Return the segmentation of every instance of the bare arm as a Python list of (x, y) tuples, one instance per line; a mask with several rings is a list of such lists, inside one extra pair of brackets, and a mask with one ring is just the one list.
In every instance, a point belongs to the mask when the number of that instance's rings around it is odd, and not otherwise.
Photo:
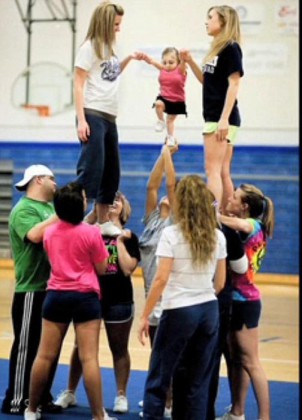
[(55, 214), (51, 216), (46, 220), (42, 222), (38, 223), (27, 232), (26, 238), (30, 241), (34, 243), (38, 243), (42, 242), (44, 233), (47, 227), (48, 227), (59, 220), (58, 216)]
[(187, 65), (185, 61), (181, 59), (180, 61), (179, 68), (180, 71), (184, 76), (187, 72)]
[(108, 259), (106, 259), (100, 262), (95, 264), (95, 269), (97, 273), (99, 276), (104, 274), (106, 271), (106, 270), (108, 263)]
[(164, 69), (164, 66), (162, 64), (151, 57), (149, 55), (145, 54), (144, 59), (145, 62), (155, 67), (156, 69), (160, 70)]
[(147, 185), (147, 193), (145, 209), (145, 215), (148, 216), (156, 209), (158, 202), (158, 192), (162, 182), (164, 170), (164, 160), (161, 152), (153, 167), (148, 180)]
[(129, 254), (125, 245), (124, 240), (125, 239), (131, 237), (131, 232), (128, 230), (123, 230), (123, 233), (117, 237), (118, 262), (121, 269), (125, 276), (130, 276), (133, 272), (137, 266), (138, 262), (138, 260), (130, 255)]
[(134, 53), (129, 55), (123, 59), (120, 63), (120, 67), (121, 71), (122, 72), (125, 68), (130, 62), (130, 61), (134, 59), (135, 60), (143, 60), (145, 57), (147, 55), (141, 52), (134, 52)]
[(149, 325), (148, 318), (155, 305), (160, 298), (169, 278), (173, 263), (173, 258), (159, 258), (159, 262), (158, 267), (152, 282), (151, 288), (148, 294), (147, 298), (143, 312), (141, 316), (140, 323), (138, 331), (138, 338), (141, 344), (145, 345), (145, 340), (149, 335)]
[(240, 82), (240, 76), (239, 71), (230, 75), (228, 79), (229, 86), (228, 87), (225, 100), (223, 109), (220, 118), (218, 122), (218, 140), (224, 140), (227, 134), (229, 126), (229, 118), (238, 94)]
[(224, 287), (226, 279), (226, 259), (221, 259), (217, 261), (217, 265), (214, 278), (214, 288), (217, 296)]
[(182, 49), (180, 52), (180, 56), (181, 60), (182, 60), (188, 64), (192, 71), (195, 76), (200, 83), (203, 84), (204, 77), (203, 74), (201, 67), (199, 66), (193, 58), (190, 52), (187, 50)]
[(253, 227), (249, 221), (248, 220), (237, 217), (235, 217), (219, 214), (219, 218), (220, 222), (231, 228), (248, 234), (252, 232), (253, 231)]
[(176, 150), (177, 152), (177, 147), (171, 148), (167, 146), (163, 146), (162, 150), (162, 154), (164, 159), (164, 169), (166, 177), (166, 188), (170, 207), (172, 209), (175, 196), (176, 175), (175, 172), (174, 164), (173, 162), (172, 155)]
[(86, 121), (84, 111), (84, 87), (88, 74), (86, 70), (76, 67), (74, 73), (74, 93), (76, 113), (78, 121), (78, 136), (81, 141), (87, 142), (90, 134), (90, 130), (89, 126)]
[(150, 174), (147, 184), (147, 189), (146, 206), (145, 215), (148, 216), (155, 210), (158, 204), (158, 192), (162, 183), (164, 172), (166, 175), (167, 194), (171, 206), (174, 198), (175, 178), (175, 173), (174, 166), (172, 158), (172, 154), (178, 150), (177, 146), (170, 148), (164, 145), (161, 150), (161, 152), (154, 165)]

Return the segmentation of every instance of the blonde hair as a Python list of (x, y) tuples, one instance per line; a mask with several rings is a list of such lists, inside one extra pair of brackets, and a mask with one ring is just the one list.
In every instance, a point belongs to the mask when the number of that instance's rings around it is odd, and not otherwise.
[(248, 206), (249, 217), (261, 220), (263, 224), (266, 233), (269, 237), (273, 237), (274, 224), (275, 220), (274, 211), (274, 206), (272, 201), (269, 197), (265, 196), (261, 190), (255, 186), (250, 184), (241, 184), (239, 187), (242, 191), (241, 199), (242, 203), (246, 203)]
[(240, 45), (241, 39), (239, 17), (237, 11), (233, 8), (229, 6), (224, 5), (222, 6), (215, 6), (211, 7), (208, 11), (208, 15), (214, 9), (217, 13), (222, 26), (221, 31), (212, 41), (210, 49), (206, 55), (203, 60), (203, 64), (212, 60), (229, 44), (236, 42)]
[(113, 55), (115, 55), (113, 47), (115, 42), (115, 30), (114, 25), (116, 16), (124, 16), (124, 9), (119, 5), (107, 1), (103, 2), (95, 9), (91, 18), (89, 26), (85, 40), (91, 40), (96, 54), (99, 59), (109, 59)]
[(175, 202), (175, 222), (178, 223), (184, 237), (189, 243), (192, 256), (192, 261), (194, 266), (202, 266), (206, 264), (214, 258), (214, 253), (217, 242), (217, 237), (215, 229), (217, 225), (214, 198), (213, 194), (207, 187), (205, 183), (199, 175), (188, 175), (181, 179), (177, 184)]

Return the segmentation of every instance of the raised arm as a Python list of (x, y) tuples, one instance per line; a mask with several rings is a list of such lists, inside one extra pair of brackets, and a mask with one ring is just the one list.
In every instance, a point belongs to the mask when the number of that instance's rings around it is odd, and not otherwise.
[(141, 52), (135, 52), (125, 57), (120, 63), (120, 65), (121, 73), (129, 63), (132, 60), (145, 60), (145, 56), (147, 55)]
[(166, 178), (166, 183), (167, 193), (170, 204), (170, 206), (174, 199), (175, 177), (175, 173), (172, 155), (178, 148), (177, 146), (170, 148), (165, 145), (161, 148), (161, 152), (154, 165), (150, 174), (147, 184), (147, 192), (145, 208), (145, 216), (149, 216), (151, 212), (155, 210), (158, 204), (158, 192), (162, 183), (163, 176), (165, 172)]
[(44, 233), (47, 228), (51, 225), (59, 220), (58, 215), (54, 214), (44, 221), (38, 223), (28, 231), (26, 236), (28, 240), (34, 243), (38, 243), (42, 242)]
[(131, 238), (131, 231), (124, 229), (122, 233), (122, 234), (117, 237), (117, 243), (118, 255), (119, 265), (125, 276), (130, 276), (133, 272), (137, 266), (139, 262), (137, 258), (130, 255), (125, 244), (125, 240)]
[(204, 76), (201, 68), (193, 58), (191, 54), (188, 50), (182, 49), (180, 52), (180, 56), (181, 60), (182, 60), (188, 64), (192, 71), (195, 76), (199, 82), (203, 84)]
[(164, 162), (163, 157), (161, 152), (153, 167), (148, 179), (147, 186), (147, 191), (145, 209), (145, 216), (150, 216), (151, 212), (155, 210), (158, 204), (158, 192), (160, 188), (162, 182), (164, 171)]
[(148, 55), (146, 54), (144, 54), (144, 56), (143, 60), (147, 63), (153, 66), (157, 69), (160, 70), (164, 69), (164, 66), (159, 62), (154, 59)]
[(244, 233), (248, 234), (252, 232), (253, 231), (253, 227), (251, 223), (248, 220), (237, 217), (230, 216), (219, 214), (219, 221), (229, 227), (238, 231), (244, 232)]
[(166, 178), (166, 186), (167, 194), (170, 206), (172, 209), (175, 196), (176, 175), (173, 161), (172, 156), (178, 149), (179, 148), (175, 147), (171, 148), (165, 145), (164, 145), (162, 149), (162, 153), (164, 161), (164, 170)]

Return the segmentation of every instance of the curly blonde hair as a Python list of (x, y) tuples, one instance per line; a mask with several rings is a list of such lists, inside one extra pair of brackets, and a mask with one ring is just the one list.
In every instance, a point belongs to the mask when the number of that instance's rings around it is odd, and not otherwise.
[(212, 6), (208, 11), (208, 15), (214, 9), (217, 13), (222, 26), (221, 32), (212, 41), (210, 49), (206, 55), (203, 60), (203, 64), (213, 60), (228, 44), (236, 42), (240, 45), (241, 39), (239, 17), (237, 11), (233, 8), (229, 6), (224, 5), (222, 6)]
[(175, 206), (175, 222), (178, 223), (184, 237), (190, 245), (192, 260), (194, 266), (201, 266), (205, 265), (213, 259), (217, 241), (217, 236), (216, 231), (217, 223), (214, 194), (207, 188), (205, 183), (199, 175), (187, 175), (179, 181), (176, 189)]
[(115, 42), (115, 30), (114, 25), (116, 16), (124, 16), (124, 9), (120, 5), (107, 1), (103, 1), (100, 5), (96, 7), (91, 18), (86, 37), (85, 39), (93, 41), (94, 50), (98, 58), (102, 60), (104, 59), (108, 59), (112, 56), (115, 55), (113, 46)]

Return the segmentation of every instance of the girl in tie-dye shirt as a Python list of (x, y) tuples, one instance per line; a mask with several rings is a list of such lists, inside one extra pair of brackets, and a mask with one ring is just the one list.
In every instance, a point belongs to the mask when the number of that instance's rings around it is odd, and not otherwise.
[(260, 362), (258, 348), (258, 326), (261, 313), (261, 297), (259, 289), (255, 286), (255, 274), (260, 268), (263, 259), (266, 253), (267, 238), (272, 236), (274, 225), (274, 207), (270, 198), (264, 195), (262, 191), (253, 185), (242, 184), (229, 199), (226, 208), (227, 215), (220, 215), (220, 222), (238, 231), (242, 239), (249, 262), (249, 269), (243, 276), (232, 272), (232, 283), (233, 287), (232, 298), (232, 311), (230, 341), (233, 366), (231, 370), (232, 398), (232, 406), (231, 411), (223, 416), (223, 420), (238, 419), (244, 419), (245, 403), (250, 378), (258, 404), (258, 419), (265, 420), (270, 420), (270, 403), (268, 382)]
[(233, 286), (232, 299), (238, 301), (253, 301), (260, 300), (260, 292), (255, 283), (255, 275), (259, 270), (264, 257), (266, 253), (266, 246), (267, 244), (266, 235), (264, 231), (262, 222), (257, 219), (249, 218), (245, 220), (252, 226), (252, 232), (247, 235), (241, 232), (241, 237), (244, 244), (245, 252), (248, 258), (249, 265), (247, 272), (243, 274), (232, 273), (232, 282)]

